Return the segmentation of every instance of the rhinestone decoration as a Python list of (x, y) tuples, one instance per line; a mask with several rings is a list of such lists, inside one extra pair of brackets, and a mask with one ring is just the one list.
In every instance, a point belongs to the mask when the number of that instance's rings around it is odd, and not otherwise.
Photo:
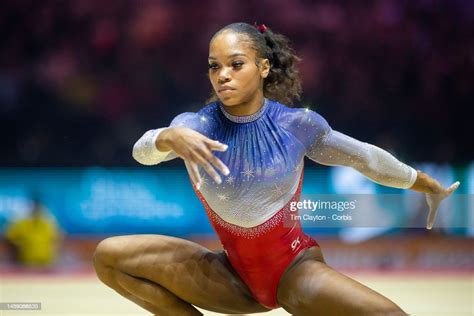
[(256, 120), (260, 117), (261, 117), (265, 110), (267, 106), (267, 100), (268, 99), (264, 98), (264, 103), (262, 107), (256, 112), (250, 115), (242, 116), (236, 116), (229, 113), (225, 111), (225, 110), (221, 103), (219, 103), (219, 107), (224, 115), (231, 121), (237, 123), (248, 123)]
[(248, 239), (254, 239), (274, 229), (276, 226), (283, 225), (289, 220), (291, 211), (290, 206), (292, 202), (296, 202), (300, 201), (304, 171), (302, 170), (297, 190), (290, 200), (285, 206), (278, 211), (269, 219), (263, 223), (256, 226), (247, 228), (232, 224), (222, 219), (208, 204), (206, 200), (201, 193), (195, 186), (191, 180), (191, 183), (193, 188), (199, 199), (203, 205), (208, 216), (213, 226), (217, 226), (222, 228), (235, 236), (242, 237)]

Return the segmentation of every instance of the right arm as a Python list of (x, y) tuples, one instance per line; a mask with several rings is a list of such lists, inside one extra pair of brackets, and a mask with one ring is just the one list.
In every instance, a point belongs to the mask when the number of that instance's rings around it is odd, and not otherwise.
[(166, 138), (164, 137), (162, 133), (166, 134), (166, 130), (169, 128), (160, 128), (147, 131), (138, 141), (134, 144), (132, 154), (133, 158), (138, 162), (144, 165), (154, 165), (164, 161), (172, 159), (176, 157), (176, 155), (172, 155), (171, 148), (164, 143)]
[[(148, 131), (137, 141), (133, 147), (132, 156), (138, 162), (144, 165), (155, 165), (161, 162), (170, 160), (176, 158), (177, 156), (168, 145), (163, 145), (164, 141), (168, 142), (169, 139), (162, 137), (167, 135), (165, 131), (172, 127), (182, 126), (183, 127), (188, 127), (202, 133), (202, 126), (199, 125), (199, 121), (197, 113), (189, 112), (185, 112), (176, 116), (171, 122), (169, 127), (154, 129)], [(157, 146), (159, 142), (160, 147)]]
[(148, 131), (135, 143), (132, 155), (139, 162), (145, 165), (152, 165), (175, 158), (179, 156), (187, 163), (189, 173), (199, 190), (201, 182), (198, 166), (201, 166), (217, 183), (221, 183), (221, 179), (214, 167), (221, 171), (224, 175), (228, 175), (229, 171), (226, 165), (211, 152), (214, 150), (219, 151), (223, 151), (227, 150), (227, 145), (211, 139), (198, 132), (199, 128), (199, 120), (195, 119), (195, 113), (184, 113), (177, 116), (170, 125), (170, 127), (157, 129)]

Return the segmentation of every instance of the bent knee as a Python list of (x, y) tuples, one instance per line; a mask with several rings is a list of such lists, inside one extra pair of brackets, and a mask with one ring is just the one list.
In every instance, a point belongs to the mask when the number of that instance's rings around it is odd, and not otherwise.
[(93, 254), (93, 264), (96, 270), (96, 271), (102, 267), (107, 266), (113, 267), (120, 252), (120, 250), (123, 246), (123, 241), (121, 237), (110, 237), (103, 240), (97, 245), (95, 250)]
[(98, 278), (107, 285), (112, 286), (115, 282), (115, 275), (114, 270), (116, 269), (116, 265), (121, 245), (124, 242), (118, 237), (109, 237), (99, 242), (93, 254), (92, 261), (94, 269)]

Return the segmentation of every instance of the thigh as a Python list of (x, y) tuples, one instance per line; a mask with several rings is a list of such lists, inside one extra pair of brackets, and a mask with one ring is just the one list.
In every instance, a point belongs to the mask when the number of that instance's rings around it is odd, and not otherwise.
[(108, 238), (102, 241), (97, 247), (94, 258), (106, 265), (132, 276), (152, 281), (162, 286), (185, 301), (199, 307), (217, 312), (228, 313), (242, 313), (263, 312), (268, 310), (257, 302), (252, 296), (248, 288), (232, 268), (224, 252), (213, 252), (204, 247), (190, 241), (173, 237), (160, 235), (129, 235)]
[(279, 284), (278, 297), (279, 304), (289, 312), (295, 315), (348, 315), (406, 315), (399, 307), (387, 298), (354, 280), (330, 268), (324, 261), (319, 247), (313, 247), (285, 272)]

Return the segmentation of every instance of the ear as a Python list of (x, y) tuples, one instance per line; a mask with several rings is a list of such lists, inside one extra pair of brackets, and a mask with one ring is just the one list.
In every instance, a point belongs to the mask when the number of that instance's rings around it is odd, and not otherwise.
[(268, 59), (261, 59), (260, 64), (259, 62), (260, 73), (262, 78), (266, 78), (269, 74), (270, 68), (270, 63)]

